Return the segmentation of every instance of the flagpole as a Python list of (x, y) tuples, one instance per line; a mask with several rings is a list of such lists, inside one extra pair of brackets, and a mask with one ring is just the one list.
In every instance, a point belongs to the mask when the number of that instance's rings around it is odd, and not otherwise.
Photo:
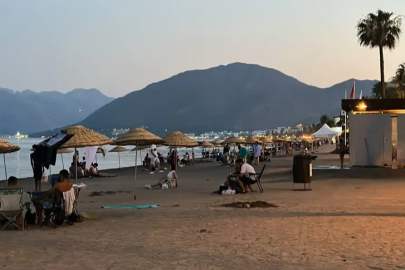
[[(344, 123), (344, 129), (345, 127), (344, 134), (344, 145), (346, 146), (347, 137), (346, 132), (347, 128), (346, 124), (347, 126), (347, 119), (346, 110), (344, 113), (345, 120)], [(347, 90), (345, 90), (345, 99), (347, 99)]]

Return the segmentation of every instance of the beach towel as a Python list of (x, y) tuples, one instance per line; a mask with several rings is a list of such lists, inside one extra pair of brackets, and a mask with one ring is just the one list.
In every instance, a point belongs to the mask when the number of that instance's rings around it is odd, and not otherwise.
[(141, 209), (152, 208), (156, 208), (160, 206), (156, 204), (152, 205), (131, 205), (113, 206), (101, 206), (101, 208), (108, 209)]
[(65, 192), (63, 192), (63, 197), (65, 201), (65, 214), (68, 216), (72, 214), (74, 205), (75, 197), (74, 189), (72, 187), (69, 191)]

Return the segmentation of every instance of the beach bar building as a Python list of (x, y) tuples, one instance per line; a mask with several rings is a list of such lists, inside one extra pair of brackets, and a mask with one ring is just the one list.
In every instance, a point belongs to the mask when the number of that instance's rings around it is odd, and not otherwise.
[(346, 112), (349, 132), (350, 162), (350, 166), (392, 166), (393, 170), (397, 168), (398, 164), (405, 164), (405, 99), (344, 99), (342, 102), (342, 110)]

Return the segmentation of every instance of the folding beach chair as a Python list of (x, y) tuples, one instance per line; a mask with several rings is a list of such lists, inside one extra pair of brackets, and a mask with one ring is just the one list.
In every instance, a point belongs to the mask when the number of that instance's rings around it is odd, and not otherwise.
[(64, 204), (63, 193), (57, 190), (51, 198), (46, 198), (42, 200), (32, 199), (32, 201), (35, 207), (42, 211), (45, 216), (41, 225), (41, 227), (49, 223), (55, 228), (58, 226), (62, 225), (66, 218), (65, 209)]
[[(22, 200), (23, 190), (19, 188), (17, 189), (0, 189), (0, 221), (5, 221), (4, 225), (0, 227), (0, 231), (4, 230), (8, 225), (12, 225), (20, 230), (24, 230), (24, 221), (23, 212), (24, 206), (23, 208)], [(20, 226), (17, 225), (17, 219), (16, 221), (18, 215), (21, 215), (21, 219)]]
[(261, 184), (260, 180), (263, 173), (266, 167), (266, 164), (265, 164), (262, 169), (260, 173), (259, 174), (255, 173), (257, 174), (249, 174), (250, 178), (251, 177), (253, 176), (255, 181), (256, 181), (257, 184), (260, 192), (261, 194), (264, 191)]

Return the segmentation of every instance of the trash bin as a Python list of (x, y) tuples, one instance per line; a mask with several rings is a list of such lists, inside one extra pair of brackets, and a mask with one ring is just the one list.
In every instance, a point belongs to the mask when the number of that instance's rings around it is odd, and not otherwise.
[[(315, 158), (310, 155), (295, 155), (293, 159), (293, 190), (295, 184), (304, 184), (304, 190), (311, 190), (312, 168), (312, 160)], [(306, 188), (306, 184), (309, 184), (309, 189)]]

